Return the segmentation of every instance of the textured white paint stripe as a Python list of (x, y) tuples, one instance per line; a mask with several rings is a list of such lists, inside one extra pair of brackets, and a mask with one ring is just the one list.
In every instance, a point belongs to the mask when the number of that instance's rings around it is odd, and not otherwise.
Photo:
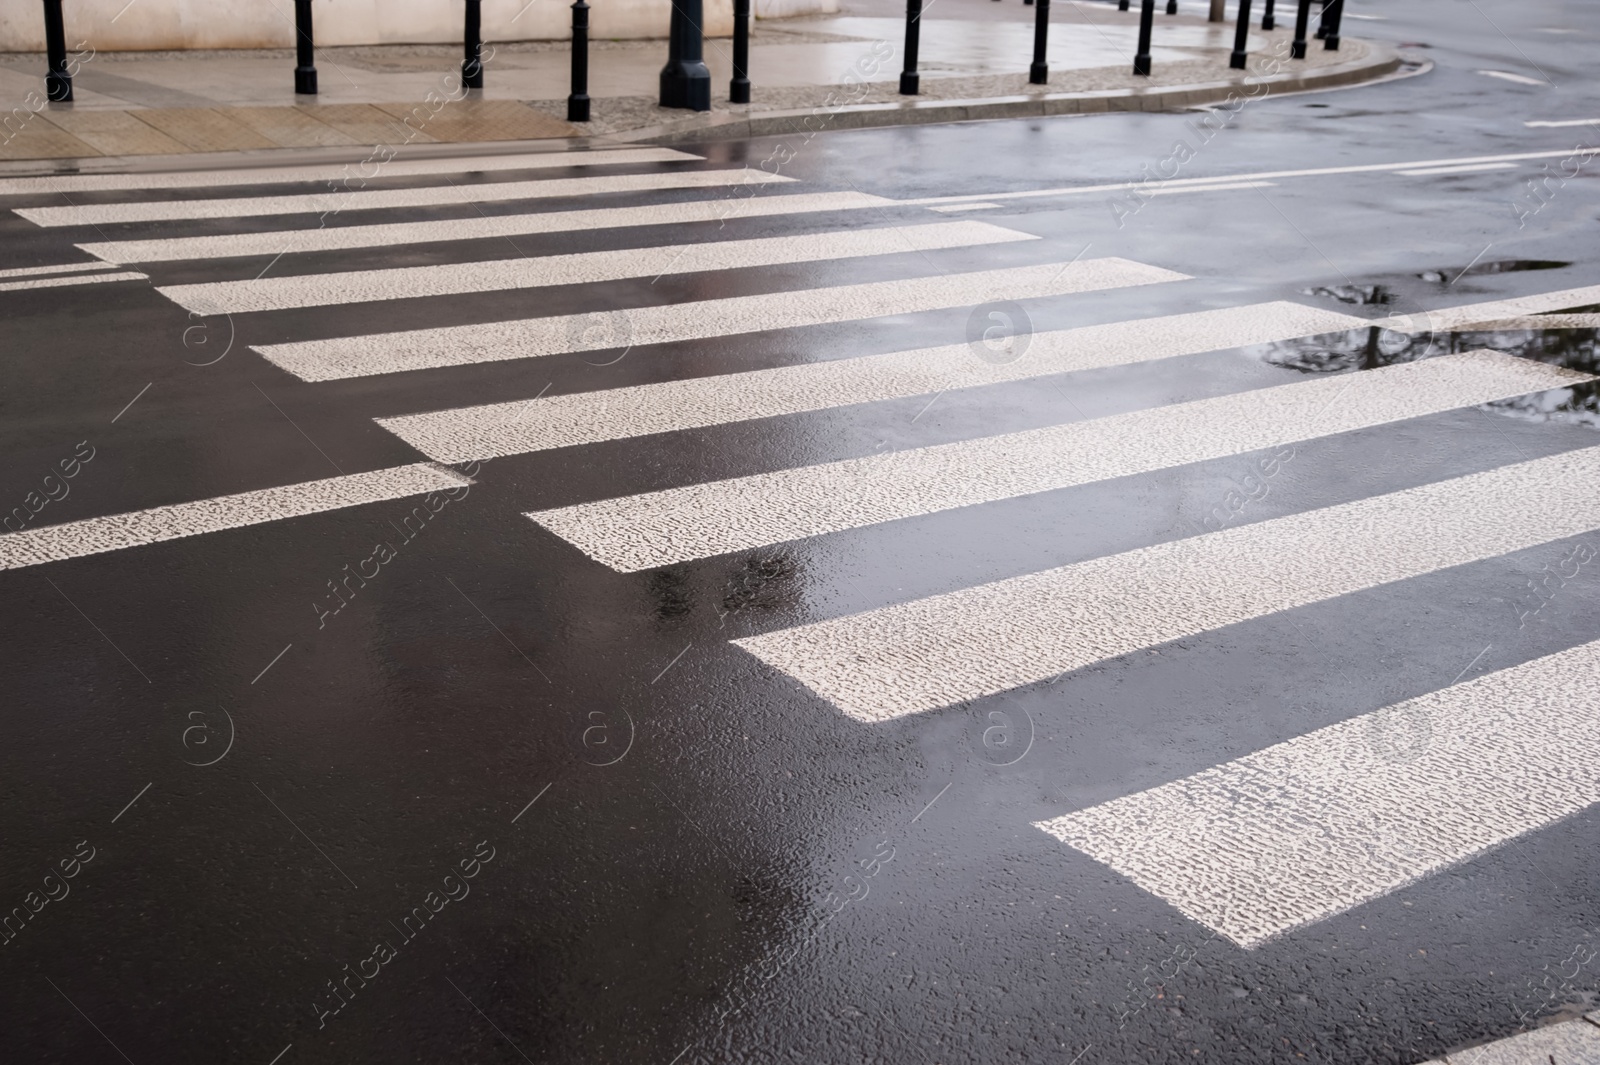
[(1205, 184), (1173, 187), (1157, 187), (1147, 190), (1150, 195), (1166, 195), (1203, 192), (1243, 190), (1274, 187), (1274, 183), (1265, 181), (1252, 181), (1250, 182), (1240, 182)]
[(248, 492), (0, 534), (0, 571), (68, 559), (448, 489), (472, 483), (467, 477), (429, 463), (415, 464)]
[(1116, 258), (1101, 259), (809, 289), (621, 310), (252, 347), (268, 360), (303, 379), (315, 381), (732, 335), (980, 304), (995, 300), (1027, 299), (1186, 279), (1185, 275)]
[(1249, 620), (1591, 531), (1600, 525), (1600, 448), (1591, 448), (1381, 496), (1175, 541), (853, 615), (733, 641), (765, 662), (794, 677), (859, 721), (883, 721), (1001, 692), (1115, 657)]
[(1169, 784), (1036, 824), (1040, 829), (1103, 863), (1192, 918), (1247, 948), (1360, 905), (1600, 802), (1600, 690), (1600, 641), (1481, 677), (1341, 722)]
[(1533, 128), (1559, 128), (1576, 127), (1592, 125), (1600, 129), (1600, 118), (1565, 120), (1556, 121), (1540, 120), (1526, 121), (1523, 125)]
[(735, 200), (725, 195), (710, 200), (628, 207), (590, 209), (417, 222), (376, 224), (176, 238), (80, 243), (79, 249), (114, 263), (137, 263), (387, 247), (564, 232), (692, 223), (895, 206), (894, 201), (857, 192), (831, 192), (794, 195), (766, 195)]
[(1492, 320), (1474, 323), (1474, 331), (1492, 332), (1535, 331), (1558, 329), (1600, 329), (1600, 313), (1581, 314), (1556, 314), (1534, 315), (1505, 319)]
[(998, 365), (980, 360), (966, 343), (739, 373), (378, 419), (379, 423), (430, 457), (445, 461), (485, 458), (914, 396), (1109, 366), (1121, 365), (1351, 329), (1365, 324), (1361, 319), (1285, 301), (1038, 333), (1018, 360)]
[(103, 262), (90, 262), (16, 268), (0, 270), (0, 278), (33, 277), (43, 275), (75, 273), (113, 269), (116, 264)]
[(533, 200), (614, 193), (788, 182), (795, 179), (746, 168), (740, 169), (679, 171), (637, 175), (608, 175), (523, 181), (493, 182), (382, 190), (329, 191), (307, 194), (238, 198), (172, 200), (58, 207), (16, 208), (14, 213), (41, 227), (79, 226), (141, 222), (256, 217), (276, 215), (338, 213), (349, 211), (459, 205), (528, 199)]
[(244, 313), (564, 285), (895, 254), (1035, 240), (1036, 236), (975, 221), (957, 221), (916, 225), (637, 248), (488, 261), (334, 273), (323, 273), (163, 287), (157, 291), (185, 308), (203, 314)]
[(1600, 285), (1595, 285), (1472, 304), (1429, 310), (1410, 316), (1381, 319), (1370, 324), (1412, 333), (1457, 330), (1480, 323), (1508, 319), (1600, 303)]
[(614, 569), (633, 571), (1263, 449), (1298, 440), (1340, 433), (1591, 380), (1590, 376), (1490, 351), (1478, 351), (1041, 429), (786, 470), (531, 513), (527, 516)]
[(113, 273), (88, 274), (79, 276), (54, 277), (23, 281), (0, 282), (0, 292), (4, 292), (83, 285), (108, 282), (115, 282), (148, 279), (146, 274), (135, 272), (117, 272)]
[[(659, 162), (702, 161), (702, 157), (664, 148), (633, 148), (616, 150), (540, 153), (465, 158), (459, 157), (365, 163), (361, 162), (295, 167), (271, 167), (155, 173), (79, 174), (0, 179), (0, 195), (93, 191), (142, 190), (165, 188), (193, 188), (323, 181), (337, 181), (440, 174), (467, 174), (510, 170), (619, 165)], [(376, 167), (375, 173), (362, 175), (362, 169)]]

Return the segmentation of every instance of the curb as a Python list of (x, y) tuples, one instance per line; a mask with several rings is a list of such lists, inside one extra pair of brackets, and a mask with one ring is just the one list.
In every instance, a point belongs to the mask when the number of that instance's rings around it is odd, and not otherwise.
[[(1304, 73), (1244, 77), (1238, 80), (1131, 90), (1123, 89), (965, 100), (916, 101), (751, 113), (723, 113), (612, 133), (605, 139), (633, 143), (653, 143), (724, 140), (797, 133), (939, 123), (1103, 113), (1169, 111), (1226, 101), (1238, 95), (1241, 88), (1266, 85), (1268, 95), (1345, 87), (1383, 78), (1399, 71), (1405, 62), (1397, 51), (1365, 41), (1371, 52), (1365, 58)], [(824, 115), (822, 124), (813, 131), (803, 123)]]

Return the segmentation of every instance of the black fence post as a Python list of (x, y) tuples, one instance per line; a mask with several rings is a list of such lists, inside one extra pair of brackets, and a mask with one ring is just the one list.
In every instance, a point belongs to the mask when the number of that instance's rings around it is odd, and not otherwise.
[(1251, 0), (1238, 0), (1239, 5), (1234, 48), (1230, 57), (1230, 68), (1244, 70), (1247, 65), (1246, 45), (1250, 28), (1250, 12)]
[(1047, 49), (1049, 18), (1049, 0), (1037, 0), (1035, 19), (1034, 52), (1029, 78), (1031, 84), (1043, 85), (1048, 83)]
[(921, 0), (907, 0), (907, 17), (904, 52), (904, 68), (900, 76), (899, 92), (904, 95), (915, 95), (919, 93), (919, 75), (917, 69), (917, 63), (920, 28)]
[(1275, 0), (1266, 0), (1261, 28), (1265, 31), (1270, 31), (1276, 29), (1275, 14)]
[(1151, 74), (1151, 62), (1150, 49), (1155, 0), (1142, 0), (1138, 48), (1134, 61), (1133, 74), (1147, 76)]
[(571, 92), (568, 99), (567, 118), (569, 122), (586, 122), (590, 120), (591, 101), (587, 91), (588, 53), (588, 29), (589, 5), (583, 0), (576, 0), (571, 6), (572, 17), (571, 66)]
[(711, 85), (710, 72), (703, 60), (703, 0), (673, 0), (669, 29), (669, 58), (660, 75), (660, 106), (703, 112), (710, 110)]
[(1303, 60), (1307, 57), (1307, 44), (1306, 35), (1308, 28), (1310, 7), (1312, 0), (1298, 0), (1294, 38), (1291, 47), (1291, 58)]
[(1119, 0), (1118, 11), (1125, 11), (1129, 10), (1130, 3), (1129, 0)]
[(311, 0), (295, 0), (295, 20), (297, 55), (297, 64), (294, 74), (295, 94), (314, 95), (318, 92), (317, 73), (314, 63), (314, 42)]
[(44, 0), (44, 12), (47, 47), (47, 72), (46, 76), (47, 100), (54, 102), (70, 102), (74, 99), (71, 77), (66, 64), (66, 49), (62, 7), (62, 0)]
[(1315, 39), (1321, 40), (1325, 38), (1327, 33), (1330, 15), (1330, 0), (1320, 0), (1321, 5), (1318, 25), (1315, 35)]
[(462, 70), (462, 83), (464, 88), (473, 89), (482, 89), (484, 84), (482, 63), (481, 18), (481, 0), (466, 0), (464, 32), (464, 60)]
[(730, 83), (729, 96), (730, 103), (745, 104), (750, 102), (751, 85), (748, 76), (749, 38), (751, 10), (751, 0), (734, 0), (733, 75)]
[(1178, 5), (1177, 0), (1168, 0), (1166, 8), (1166, 14), (1170, 15), (1174, 15), (1178, 14)]
[(1343, 0), (1333, 0), (1328, 9), (1331, 13), (1327, 25), (1327, 31), (1325, 35), (1325, 50), (1339, 51), (1342, 18)]

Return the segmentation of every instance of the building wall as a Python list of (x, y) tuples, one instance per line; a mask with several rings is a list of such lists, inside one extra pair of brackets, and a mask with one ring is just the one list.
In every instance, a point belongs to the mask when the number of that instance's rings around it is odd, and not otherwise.
[[(83, 40), (98, 51), (293, 47), (294, 0), (97, 0), (63, 0), (69, 50)], [(312, 0), (317, 44), (458, 43), (463, 31), (464, 0)], [(482, 0), (483, 32), (485, 41), (560, 39), (570, 36), (570, 0)], [(665, 37), (672, 0), (591, 0), (591, 36), (596, 39)], [(0, 0), (0, 51), (43, 51), (43, 0)], [(754, 0), (758, 18), (838, 11), (838, 0)], [(730, 36), (732, 31), (732, 0), (704, 0), (707, 36)]]

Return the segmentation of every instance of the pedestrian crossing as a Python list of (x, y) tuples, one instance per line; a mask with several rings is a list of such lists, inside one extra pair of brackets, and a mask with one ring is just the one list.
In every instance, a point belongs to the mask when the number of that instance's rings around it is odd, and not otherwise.
[[(1196, 296), (1194, 279), (1165, 265), (1059, 246), (1023, 226), (952, 218), (938, 209), (857, 191), (813, 190), (790, 176), (712, 164), (663, 148), (474, 161), (418, 160), (382, 173), (412, 184), (329, 193), (288, 188), (327, 178), (306, 168), (166, 176), (78, 175), (0, 182), (20, 219), (65, 234), (97, 262), (17, 270), (30, 281), (153, 276), (155, 291), (191, 316), (249, 315), (247, 348), (306, 389), (383, 377), (381, 428), (419, 461), (353, 474), (0, 533), (0, 571), (41, 566), (471, 485), (453, 465), (691, 432), (722, 433), (752, 422), (846, 412), (871, 420), (881, 403), (959, 392), (981, 407), (988, 388), (1157, 367), (1268, 345), (1360, 334), (1536, 329), (1592, 329), (1600, 286), (1568, 287), (1376, 319), (1278, 297), (1214, 307)], [(874, 729), (1064, 678), (1122, 656), (1426, 578), (1600, 530), (1600, 447), (1584, 447), (1216, 530), (1149, 534), (1096, 557), (830, 617), (815, 603), (796, 622), (726, 639), (730, 656), (821, 713)], [(1600, 701), (1591, 688), (1600, 644), (1583, 644), (1350, 719), (1141, 792), (1033, 823), (1045, 834), (1247, 950), (1364, 904), (1600, 801), (1593, 775)], [(1530, 396), (1563, 397), (1596, 381), (1589, 374), (1480, 347), (1343, 374), (1259, 377), (1249, 388), (1013, 432), (1000, 423), (952, 441), (816, 462), (754, 458), (758, 473), (546, 506), (518, 498), (520, 551), (566, 553), (585, 565), (630, 574), (878, 529), (886, 537), (960, 509), (983, 523), (1009, 502), (1119, 480), (1143, 488), (1153, 474), (1396, 425), (1425, 436), (1439, 417)], [(966, 339), (884, 352), (847, 338), (825, 358), (751, 359), (753, 335), (960, 312), (1001, 302), (1070, 309), (1140, 292), (1140, 315), (1033, 332), (1001, 357)], [(667, 379), (574, 390), (450, 406), (434, 395), (451, 371), (498, 364), (539, 368), (538, 385), (595, 351), (634, 352)], [(441, 297), (542, 291), (585, 285), (551, 313), (480, 322), (474, 303), (452, 300), (450, 324), (372, 332), (391, 307), (426, 317)], [(1430, 722), (1430, 746), (1401, 765), (1362, 741), (1398, 718)], [(588, 231), (660, 232), (673, 225), (672, 242), (585, 249)], [(561, 248), (508, 258), (501, 237), (562, 236)], [(803, 282), (837, 261), (872, 270), (871, 280)], [(400, 253), (431, 243), (468, 261), (417, 264)], [(269, 258), (268, 269), (229, 279), (217, 259)], [(649, 350), (664, 343), (693, 345), (692, 371)], [(702, 275), (737, 271), (743, 295), (718, 294)], [(486, 204), (498, 213), (441, 220), (433, 209)], [(151, 189), (225, 191), (219, 197), (139, 198)], [(643, 281), (700, 281), (676, 301)], [(349, 318), (293, 318), (309, 308), (352, 308)], [(590, 455), (574, 449), (545, 461), (581, 465)], [(286, 189), (236, 197), (225, 190), (275, 184)], [(100, 202), (57, 202), (76, 191), (101, 193)], [(360, 270), (337, 256), (364, 252)], [(604, 172), (647, 163), (650, 173)]]

